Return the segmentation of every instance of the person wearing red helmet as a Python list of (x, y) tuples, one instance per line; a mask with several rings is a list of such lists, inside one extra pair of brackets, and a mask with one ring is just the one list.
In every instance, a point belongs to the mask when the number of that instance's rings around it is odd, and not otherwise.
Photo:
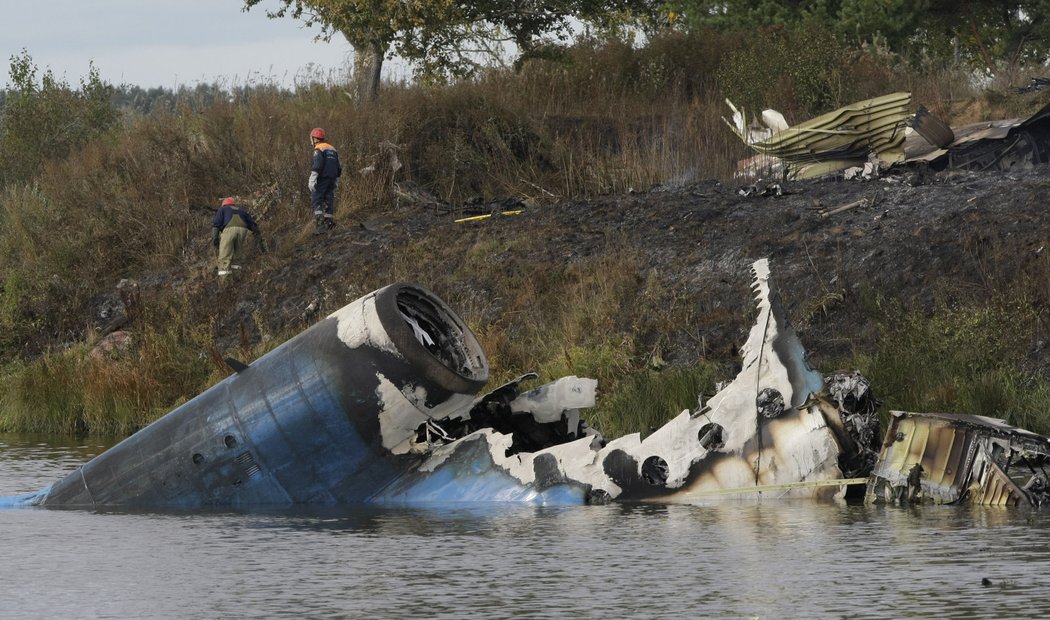
[(266, 253), (266, 248), (261, 236), (259, 226), (247, 210), (237, 207), (234, 198), (226, 197), (222, 202), (213, 220), (213, 228), (212, 243), (218, 251), (218, 274), (221, 282), (227, 276), (240, 270), (244, 247), (249, 231), (254, 235), (261, 253)]
[(311, 192), (311, 203), (318, 232), (334, 227), (334, 196), (342, 170), (338, 154), (335, 148), (326, 141), (326, 134), (323, 128), (317, 127), (310, 132), (310, 137), (314, 148), (308, 185)]

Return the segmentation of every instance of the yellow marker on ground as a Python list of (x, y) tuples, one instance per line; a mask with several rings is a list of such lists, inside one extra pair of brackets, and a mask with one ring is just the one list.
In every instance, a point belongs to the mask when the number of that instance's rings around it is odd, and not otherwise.
[(491, 217), (493, 215), (515, 215), (519, 214), (523, 212), (523, 210), (512, 210), (510, 211), (503, 211), (496, 214), (487, 214), (462, 218), (454, 220), (455, 223), (474, 221), (480, 220)]

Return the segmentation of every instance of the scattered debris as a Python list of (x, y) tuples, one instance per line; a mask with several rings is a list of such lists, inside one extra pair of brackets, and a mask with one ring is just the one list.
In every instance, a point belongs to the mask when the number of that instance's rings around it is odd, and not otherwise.
[(1050, 454), (1050, 439), (1006, 424), (1003, 420), (974, 415), (918, 413), (893, 411), (880, 454), (868, 483), (866, 501), (880, 503), (970, 503), (980, 505), (1013, 506), (1020, 504), (1039, 506), (1050, 497), (1047, 474), (1043, 467)]
[(868, 199), (859, 199), (852, 202), (832, 209), (820, 212), (818, 216), (824, 218), (851, 210), (860, 207), (868, 205)]
[(845, 169), (842, 173), (844, 180), (869, 180), (878, 178), (882, 170), (882, 166), (878, 160), (865, 162), (862, 166), (856, 166)]
[(141, 297), (138, 282), (128, 279), (121, 279), (117, 285), (115, 292), (101, 296), (95, 303), (94, 318), (98, 323), (94, 334), (101, 339), (113, 332), (124, 329), (137, 320), (141, 309)]
[(519, 215), (525, 211), (525, 204), (520, 200), (512, 198), (486, 202), (478, 198), (466, 202), (460, 211), (464, 216), (454, 220), (455, 223), (472, 222), (486, 219), (495, 216), (504, 216)]
[(980, 122), (952, 128), (921, 105), (914, 114), (909, 114), (910, 93), (895, 93), (859, 102), (787, 128), (778, 113), (768, 109), (761, 114), (765, 127), (756, 124), (727, 100), (733, 112), (732, 121), (723, 119), (743, 141), (760, 154), (738, 163), (738, 174), (748, 178), (776, 174), (788, 179), (805, 179), (837, 174), (846, 179), (871, 179), (894, 167), (924, 165), (935, 172), (946, 169), (975, 170), (996, 169), (1006, 171), (1019, 166), (1030, 166), (1050, 161), (1050, 103), (1029, 117)]
[(394, 182), (392, 188), (392, 192), (396, 199), (399, 206), (405, 204), (413, 206), (419, 206), (430, 207), (440, 209), (448, 209), (447, 203), (416, 183), (409, 181)]
[(784, 195), (785, 191), (780, 183), (769, 183), (760, 188), (756, 183), (748, 187), (738, 190), (738, 194), (745, 197), (757, 196), (768, 197), (779, 197)]
[(984, 417), (894, 412), (890, 429), (879, 444), (878, 400), (859, 373), (836, 373), (826, 378), (811, 368), (773, 288), (766, 259), (752, 264), (757, 315), (742, 352), (742, 371), (708, 400), (686, 410), (643, 439), (638, 432), (608, 441), (586, 423), (581, 412), (595, 404), (597, 381), (572, 375), (524, 392), (522, 385), (537, 378), (530, 372), (478, 398), (490, 375), (485, 354), (465, 323), (431, 292), (410, 284), (394, 284), (358, 299), (252, 363), (221, 360), (234, 374), (40, 492), (14, 499), (14, 505), (90, 508), (114, 506), (177, 507), (363, 503), (502, 502), (573, 504), (619, 501), (703, 502), (721, 498), (838, 498), (866, 493), (866, 501), (906, 503), (929, 501), (1010, 505), (1043, 503), (1050, 495), (1043, 464), (1050, 456), (1050, 439)]
[(455, 223), (469, 222), (482, 220), (494, 216), (502, 216), (519, 215), (524, 211), (519, 209), (518, 210), (504, 211), (500, 211), (492, 213), (465, 217), (454, 220)]
[(1026, 86), (1017, 88), (1016, 91), (1021, 94), (1038, 92), (1050, 87), (1050, 78), (1042, 77), (1033, 77)]

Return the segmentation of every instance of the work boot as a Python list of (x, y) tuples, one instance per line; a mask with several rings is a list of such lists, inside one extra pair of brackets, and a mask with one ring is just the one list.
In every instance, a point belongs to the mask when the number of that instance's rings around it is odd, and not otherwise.
[(325, 228), (329, 230), (333, 229), (335, 225), (334, 218), (329, 215), (325, 215), (324, 222)]
[(315, 221), (315, 232), (319, 233), (323, 232), (326, 228), (324, 220), (323, 214), (319, 213), (315, 213), (314, 217)]

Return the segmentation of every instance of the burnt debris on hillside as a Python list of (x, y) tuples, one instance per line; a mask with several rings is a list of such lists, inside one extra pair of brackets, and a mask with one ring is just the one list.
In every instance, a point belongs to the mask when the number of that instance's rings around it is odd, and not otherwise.
[(1030, 167), (1050, 160), (1050, 103), (1028, 117), (986, 121), (950, 127), (922, 106), (912, 114), (910, 93), (894, 93), (852, 104), (790, 127), (778, 111), (767, 109), (760, 114), (761, 124), (727, 101), (733, 112), (732, 121), (724, 120), (740, 138), (760, 155), (739, 162), (739, 174), (746, 177), (766, 176), (800, 180), (831, 175), (842, 175), (848, 178), (858, 175), (870, 176), (895, 165), (911, 168), (927, 167), (931, 170), (1009, 171), (1022, 166)]

